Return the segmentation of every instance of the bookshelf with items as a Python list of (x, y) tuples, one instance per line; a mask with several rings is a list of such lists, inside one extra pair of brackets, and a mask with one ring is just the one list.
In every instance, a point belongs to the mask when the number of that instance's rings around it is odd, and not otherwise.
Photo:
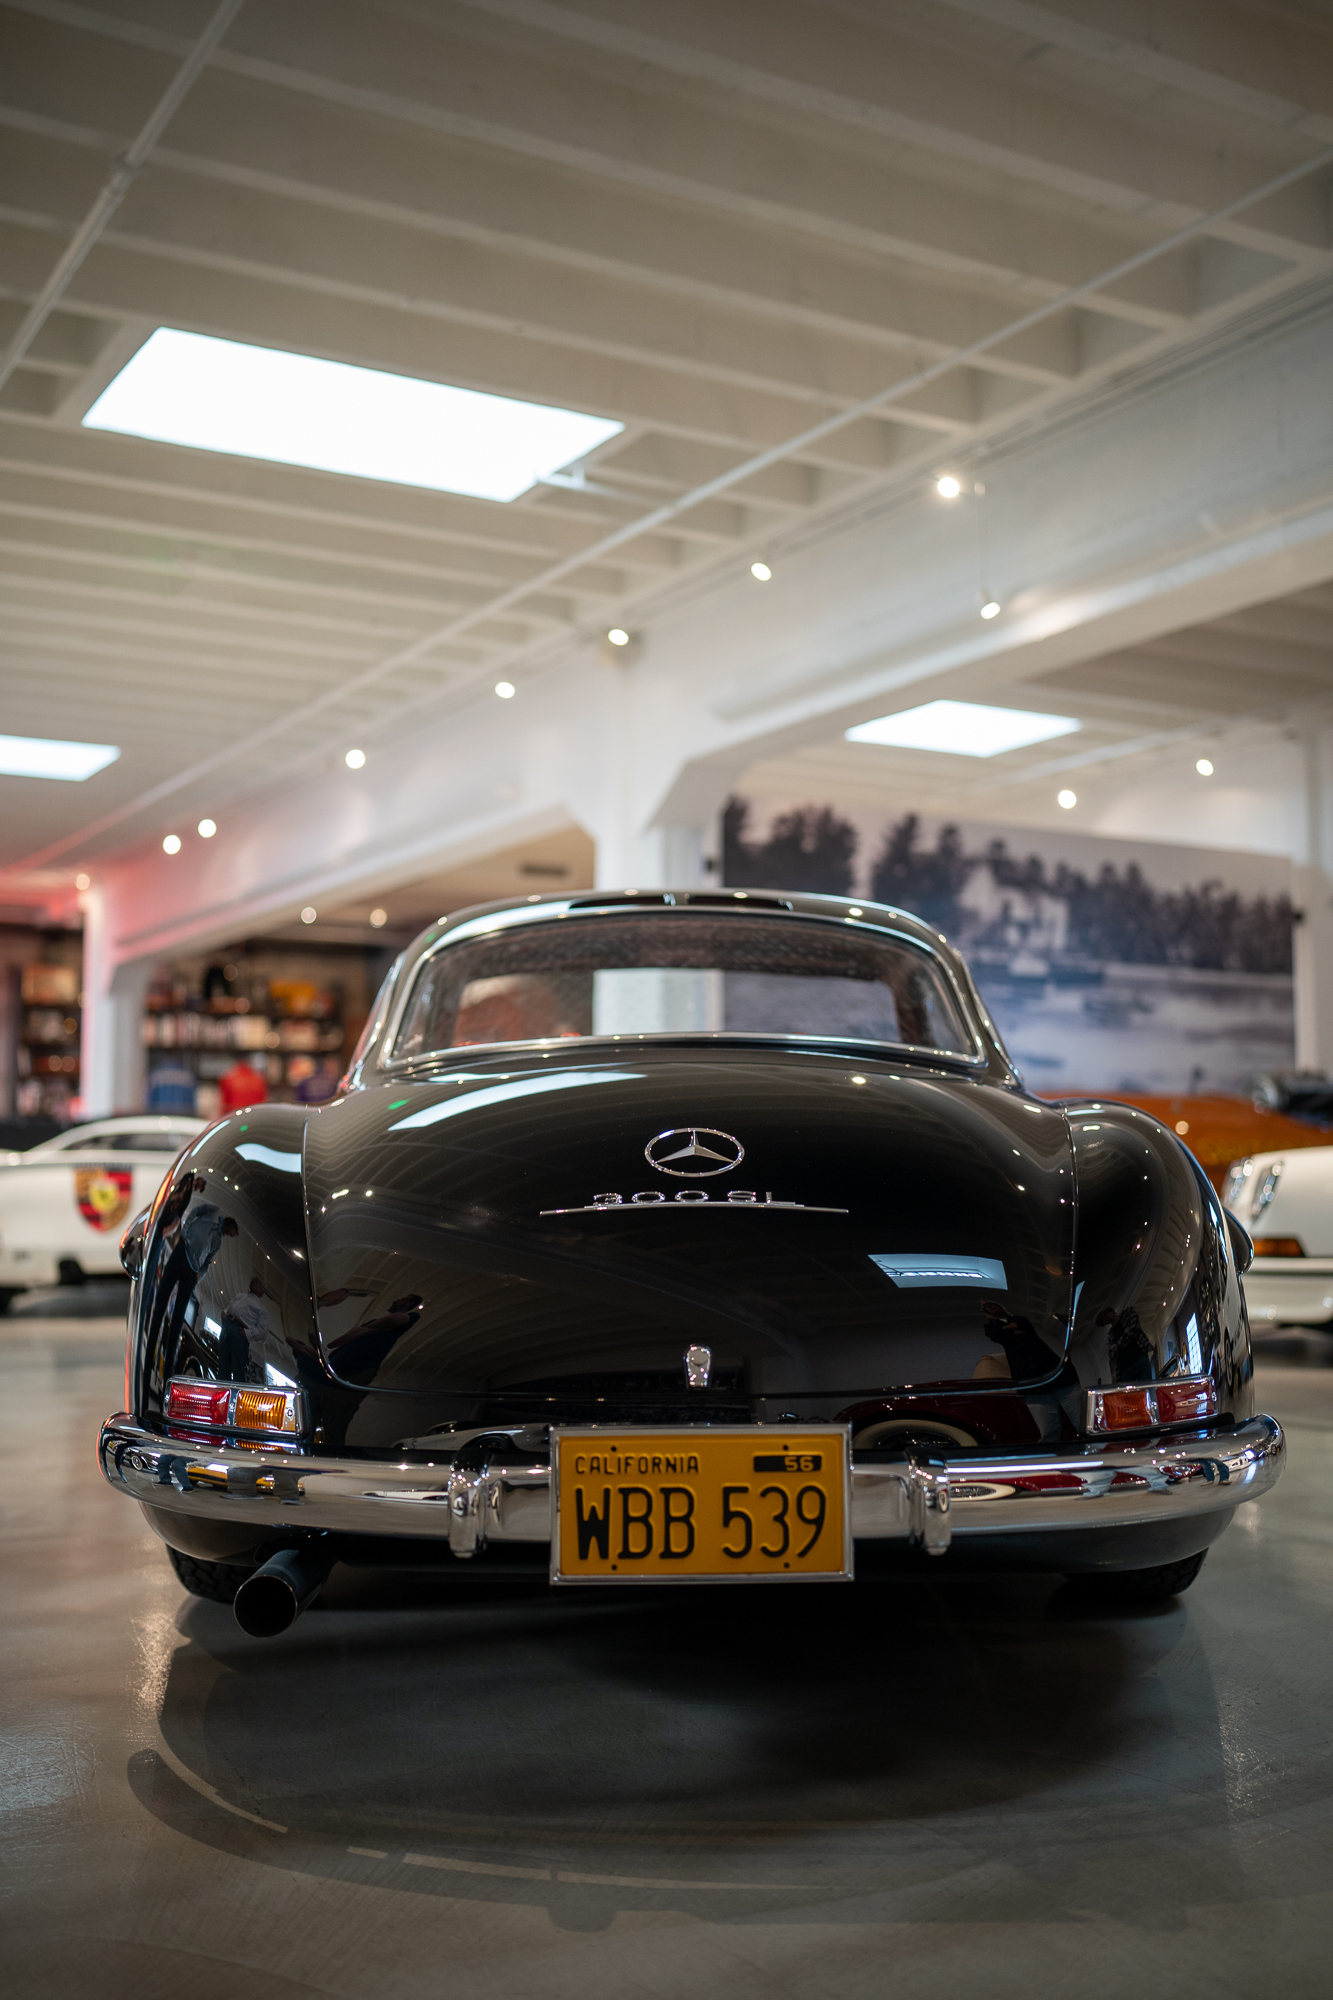
[(0, 922), (0, 1147), (19, 1151), (54, 1134), (81, 1114), (82, 938), (79, 930)]
[(81, 1074), (81, 977), (79, 964), (38, 960), (22, 965), (20, 977), (21, 1025), (17, 1049), (17, 1084), (15, 1109), (20, 1116), (53, 1118), (62, 1123), (77, 1114)]
[(160, 968), (147, 995), (143, 1025), (146, 1063), (145, 1105), (155, 1111), (188, 1111), (210, 1118), (249, 1103), (268, 1101), (320, 1103), (331, 1099), (369, 1007), (376, 954), (352, 947), (307, 950), (256, 943), (211, 957)]

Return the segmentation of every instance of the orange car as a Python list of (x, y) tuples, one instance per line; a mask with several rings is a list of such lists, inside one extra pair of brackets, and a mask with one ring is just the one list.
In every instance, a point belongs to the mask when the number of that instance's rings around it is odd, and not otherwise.
[(1141, 1108), (1174, 1129), (1192, 1152), (1220, 1194), (1231, 1162), (1246, 1155), (1333, 1144), (1333, 1131), (1255, 1105), (1247, 1098), (1222, 1094), (1177, 1095), (1098, 1093), (1110, 1101), (1123, 1102)]

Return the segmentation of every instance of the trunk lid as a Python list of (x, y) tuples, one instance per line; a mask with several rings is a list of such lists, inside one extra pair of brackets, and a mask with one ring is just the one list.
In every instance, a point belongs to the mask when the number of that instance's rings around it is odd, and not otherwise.
[[(622, 1422), (626, 1409), (806, 1408), (889, 1392), (1050, 1378), (1062, 1362), (1070, 1317), (1074, 1213), (1072, 1158), (1064, 1114), (1003, 1087), (938, 1069), (794, 1051), (656, 1049), (597, 1061), (556, 1055), (484, 1060), (425, 1079), (359, 1091), (310, 1118), (305, 1159), (309, 1235), (323, 1363), (335, 1378), (368, 1390), (484, 1397), (487, 1408), (564, 1416), (593, 1409)], [(708, 1389), (688, 1391), (688, 1346), (709, 1349)]]

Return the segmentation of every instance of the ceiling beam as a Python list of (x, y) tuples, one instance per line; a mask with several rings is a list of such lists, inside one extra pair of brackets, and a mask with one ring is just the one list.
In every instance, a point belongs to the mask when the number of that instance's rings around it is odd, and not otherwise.
[[(861, 10), (839, 9), (837, 33), (829, 33), (828, 11), (803, 0), (730, 0), (724, 9), (660, 0), (650, 10), (612, 0), (460, 0), (476, 13), (600, 52), (784, 112), (911, 146), (1125, 214), (1150, 215), (1164, 231), (1194, 220), (1268, 178), (1275, 155), (1237, 147), (1230, 113), (1218, 118), (1216, 135), (1187, 133), (1181, 122), (1129, 115), (1119, 102), (1084, 101), (1073, 118), (1066, 90), (1054, 88), (1018, 56), (998, 91), (996, 66), (956, 39), (948, 48), (910, 36), (897, 9), (876, 20)], [(1266, 232), (1245, 220), (1246, 240), (1326, 252), (1331, 241), (1323, 189), (1300, 183), (1272, 203)], [(237, 37), (241, 60), (263, 42), (262, 30), (254, 23)], [(1300, 157), (1300, 138), (1280, 155), (1284, 162)], [(1310, 138), (1308, 152), (1328, 142)]]
[[(599, 73), (594, 65), (540, 59), (541, 38), (506, 36), (500, 63), (493, 47), (419, 23), (377, 16), (373, 47), (366, 41), (364, 10), (322, 0), (303, 37), (299, 10), (287, 10), (285, 50), (321, 49), (318, 70), (245, 44), (256, 21), (243, 21), (215, 68), (268, 91), (360, 114), (361, 139), (412, 127), (424, 135), (472, 140), (507, 154), (816, 236), (1054, 292), (1110, 269), (1135, 247), (1269, 177), (1271, 161), (1225, 151), (1226, 173), (1220, 174), (1215, 146), (1187, 150), (1196, 200), (1162, 198), (1171, 173), (1164, 157), (1183, 142), (1121, 121), (1116, 130), (1117, 162), (1132, 177), (1126, 186), (1047, 187), (1038, 161), (1034, 173), (997, 171), (992, 148), (969, 163), (963, 110), (982, 107), (988, 124), (1002, 118), (1007, 144), (1023, 126), (1012, 111), (1012, 78), (997, 92), (993, 73), (968, 71), (972, 94), (953, 106), (957, 146), (942, 148), (950, 169), (940, 181), (941, 148), (898, 136), (877, 158), (859, 126), (855, 135), (804, 115), (779, 130), (770, 109), (746, 117), (744, 92), (727, 91), (724, 117), (695, 91), (646, 90), (638, 61), (621, 78)], [(115, 93), (119, 55), (127, 95), (143, 95), (137, 81), (153, 50), (175, 51), (179, 37), (82, 8), (79, 22), (111, 40), (95, 103), (55, 94), (73, 65), (52, 59), (50, 40), (81, 41), (74, 29), (30, 22), (43, 45), (10, 94), (27, 96), (29, 113), (68, 123), (98, 123)], [(1318, 193), (1299, 187), (1282, 196), (1298, 213), (1271, 241), (1275, 255), (1319, 258), (1328, 252), (1327, 219)], [(1107, 295), (1152, 305), (1160, 288), (1165, 311), (1178, 310), (1181, 282), (1166, 267), (1109, 285)], [(1042, 97), (1040, 127), (1082, 132), (1049, 92)], [(948, 94), (952, 59), (929, 50), (933, 92)], [(284, 124), (286, 106), (257, 106), (242, 129)], [(755, 29), (761, 46), (769, 40), (772, 16), (767, 6)], [(57, 15), (43, 0), (21, 0), (25, 13)], [(261, 10), (260, 40), (277, 25)], [(729, 23), (745, 10), (735, 4), (724, 12)]]
[(1141, 79), (1156, 87), (1196, 98), (1248, 122), (1310, 137), (1316, 144), (1333, 143), (1333, 24), (1287, 6), (1275, 19), (1273, 9), (1225, 0), (1173, 0), (1168, 8), (1143, 0), (1059, 0), (1059, 4), (1033, 4), (1033, 0), (943, 0), (957, 12), (1011, 29), (1046, 47), (1070, 52), (1098, 67)]

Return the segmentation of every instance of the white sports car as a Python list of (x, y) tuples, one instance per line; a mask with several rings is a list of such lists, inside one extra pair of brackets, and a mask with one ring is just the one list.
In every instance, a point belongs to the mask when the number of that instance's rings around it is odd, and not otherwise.
[(126, 1221), (150, 1203), (175, 1155), (204, 1128), (204, 1122), (188, 1116), (144, 1115), (111, 1118), (75, 1127), (24, 1152), (0, 1153), (0, 1311), (16, 1291), (120, 1271), (119, 1238)]
[(1286, 1152), (1265, 1153), (1234, 1162), (1223, 1191), (1223, 1202), (1254, 1239), (1255, 1257), (1242, 1280), (1251, 1324), (1327, 1325), (1333, 1322), (1333, 1146), (1318, 1146)]

